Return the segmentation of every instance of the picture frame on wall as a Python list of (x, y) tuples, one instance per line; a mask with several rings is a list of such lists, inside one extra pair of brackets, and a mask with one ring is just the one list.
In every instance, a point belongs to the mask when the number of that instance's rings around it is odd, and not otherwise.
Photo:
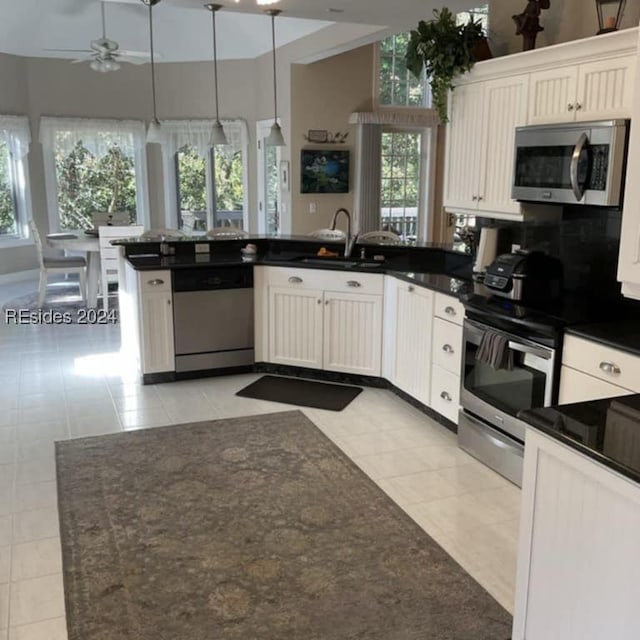
[(307, 133), (307, 141), (314, 143), (324, 143), (328, 142), (328, 130), (316, 130), (310, 129)]
[(301, 153), (301, 193), (349, 193), (350, 166), (350, 152), (346, 150), (325, 150), (303, 149)]

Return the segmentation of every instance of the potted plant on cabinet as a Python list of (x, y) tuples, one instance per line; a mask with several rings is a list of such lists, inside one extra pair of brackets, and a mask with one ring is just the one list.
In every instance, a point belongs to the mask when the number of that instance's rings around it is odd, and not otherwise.
[(457, 25), (455, 17), (447, 7), (434, 11), (434, 19), (430, 21), (420, 21), (416, 30), (412, 30), (407, 50), (406, 61), (407, 68), (420, 79), (424, 67), (432, 88), (433, 105), (443, 123), (447, 122), (447, 92), (454, 88), (453, 81), (457, 76), (469, 71), (477, 60), (490, 57), (484, 33), (480, 22), (471, 20), (464, 25)]

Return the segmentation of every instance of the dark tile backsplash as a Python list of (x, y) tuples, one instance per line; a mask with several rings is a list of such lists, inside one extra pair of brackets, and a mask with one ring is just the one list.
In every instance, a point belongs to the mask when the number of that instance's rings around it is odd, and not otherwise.
[(492, 220), (478, 219), (478, 226), (495, 226), (501, 229), (499, 236), (499, 253), (510, 253), (512, 244), (519, 244), (522, 249), (540, 250), (560, 259), (564, 267), (565, 290), (573, 292), (587, 292), (594, 296), (617, 296), (621, 289), (616, 277), (622, 214), (621, 210), (598, 207), (587, 207), (567, 206), (563, 208), (562, 220), (552, 223), (511, 223)]

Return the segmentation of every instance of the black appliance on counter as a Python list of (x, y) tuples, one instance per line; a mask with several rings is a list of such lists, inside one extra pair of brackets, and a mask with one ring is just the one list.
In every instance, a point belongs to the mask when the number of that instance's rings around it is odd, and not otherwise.
[(558, 259), (538, 251), (518, 251), (514, 253), (500, 255), (488, 266), (484, 275), (483, 284), (488, 289), (487, 293), (528, 304), (543, 303), (557, 299), (562, 295), (563, 285), (563, 270), (562, 263)]

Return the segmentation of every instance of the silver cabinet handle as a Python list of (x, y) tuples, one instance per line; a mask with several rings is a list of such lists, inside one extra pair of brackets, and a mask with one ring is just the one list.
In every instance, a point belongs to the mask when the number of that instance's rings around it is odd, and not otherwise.
[(483, 196), (480, 196), (480, 194), (477, 198), (478, 201), (482, 201), (483, 200)]
[(415, 288), (413, 285), (409, 285), (407, 289), (409, 293), (410, 292), (412, 292), (416, 289)]
[(567, 109), (568, 111), (572, 111), (574, 110), (574, 106), (571, 102), (570, 104), (568, 104)]
[(452, 306), (449, 306), (445, 307), (444, 311), (447, 315), (454, 316), (456, 315), (456, 311)]
[(474, 195), (472, 197), (472, 201), (474, 201), (478, 200), (478, 196)]
[(288, 282), (298, 284), (303, 282), (303, 279), (299, 277), (295, 276), (292, 276), (288, 278)]
[(582, 104), (580, 103), (576, 103), (575, 107), (576, 111), (578, 111), (582, 109)]
[(454, 351), (453, 347), (449, 344), (444, 344), (442, 348), (442, 349), (445, 353), (452, 354), (454, 353)]
[(156, 286), (164, 284), (164, 280), (157, 278), (158, 279), (154, 279), (147, 282), (148, 285)]
[(325, 304), (325, 306), (329, 305), (330, 303), (329, 299), (328, 301), (327, 299), (324, 304)]
[(444, 391), (442, 391), (440, 395), (441, 398), (447, 402), (451, 402), (452, 400), (452, 398), (448, 392)]
[(318, 305), (322, 304), (322, 300), (321, 299), (317, 299), (317, 304), (320, 304)]
[(604, 361), (599, 364), (599, 367), (603, 372), (614, 375), (617, 375), (621, 373), (621, 369), (615, 364), (611, 362)]
[(351, 287), (358, 288), (362, 286), (360, 282), (353, 280), (349, 280), (351, 281), (347, 281), (347, 286)]

